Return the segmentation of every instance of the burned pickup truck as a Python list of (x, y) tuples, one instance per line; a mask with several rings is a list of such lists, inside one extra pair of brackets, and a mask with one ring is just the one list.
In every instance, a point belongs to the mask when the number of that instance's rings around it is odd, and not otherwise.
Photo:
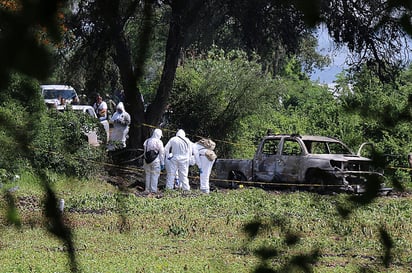
[(356, 155), (343, 143), (337, 139), (323, 136), (297, 135), (269, 135), (264, 137), (259, 145), (253, 159), (219, 159), (214, 163), (213, 179), (216, 185), (235, 187), (243, 183), (271, 187), (287, 187), (300, 188), (322, 191), (361, 193), (365, 191), (366, 183), (375, 183), (379, 191), (389, 192), (390, 188), (384, 186), (383, 172), (376, 171), (373, 167), (371, 158), (360, 156), (360, 151)]

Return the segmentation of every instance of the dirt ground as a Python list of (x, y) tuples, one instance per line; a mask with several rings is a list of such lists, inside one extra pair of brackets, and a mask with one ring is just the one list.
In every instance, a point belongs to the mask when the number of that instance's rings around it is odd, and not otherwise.
[[(145, 176), (143, 168), (135, 165), (130, 165), (126, 166), (114, 166), (106, 168), (106, 174), (99, 178), (119, 188), (120, 190), (128, 192), (133, 192), (137, 195), (144, 192), (145, 186)], [(190, 171), (189, 175), (189, 179), (190, 185), (192, 189), (199, 189), (199, 179), (194, 173), (193, 175)], [(160, 191), (165, 189), (166, 181), (166, 172), (162, 172), (159, 179), (158, 187)]]
[[(143, 168), (135, 165), (127, 165), (121, 166), (118, 165), (106, 168), (106, 174), (99, 178), (115, 186), (120, 190), (124, 192), (134, 193), (137, 196), (144, 196), (148, 194), (144, 193), (145, 183), (145, 179), (144, 172)], [(199, 189), (199, 177), (194, 173), (189, 172), (189, 180), (191, 189)], [(402, 192), (400, 191), (394, 190), (388, 196), (395, 197), (408, 197), (412, 195), (411, 191), (406, 191)], [(166, 181), (166, 173), (163, 171), (159, 178), (159, 183), (158, 185), (160, 192), (165, 189)], [(271, 194), (278, 194), (290, 192), (292, 190), (288, 189), (283, 190), (265, 189)], [(216, 187), (211, 182), (211, 190), (225, 191), (229, 191), (232, 189)]]

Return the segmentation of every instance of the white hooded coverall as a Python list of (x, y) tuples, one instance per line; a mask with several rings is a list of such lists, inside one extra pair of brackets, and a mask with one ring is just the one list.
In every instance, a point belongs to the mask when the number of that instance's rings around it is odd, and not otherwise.
[[(165, 147), (165, 151), (168, 168), (166, 189), (173, 189), (174, 185), (174, 181), (176, 172), (177, 171), (179, 179), (183, 190), (190, 190), (189, 180), (188, 179), (189, 163), (192, 152), (193, 146), (192, 148), (193, 143), (185, 136), (185, 132), (181, 129), (177, 131), (176, 136), (172, 137), (168, 142)], [(169, 156), (171, 153), (171, 157)]]
[(162, 135), (162, 131), (159, 129), (155, 129), (153, 132), (151, 137), (145, 141), (143, 145), (144, 147), (144, 151), (154, 150), (158, 152), (158, 155), (154, 161), (148, 164), (144, 159), (144, 163), (143, 167), (145, 171), (145, 191), (155, 193), (158, 191), (158, 180), (161, 172), (161, 168), (164, 164), (165, 152), (163, 144), (161, 140)]
[(113, 129), (110, 135), (110, 142), (120, 142), (122, 148), (126, 148), (126, 141), (129, 130), (129, 126), (131, 122), (131, 118), (130, 116), (125, 110), (123, 102), (119, 102), (119, 103), (116, 108), (116, 112), (115, 112), (110, 120), (113, 124)]
[(205, 193), (209, 193), (210, 191), (209, 179), (213, 164), (215, 160), (211, 161), (206, 157), (205, 152), (208, 150), (204, 146), (198, 143), (194, 144), (195, 155), (196, 165), (197, 163), (200, 172), (199, 177), (200, 175), (200, 190)]

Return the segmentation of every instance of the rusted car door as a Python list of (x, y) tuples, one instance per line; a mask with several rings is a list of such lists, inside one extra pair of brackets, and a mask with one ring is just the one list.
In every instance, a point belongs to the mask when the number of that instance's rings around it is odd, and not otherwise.
[(301, 143), (295, 138), (285, 138), (280, 149), (279, 153), (276, 157), (276, 172), (279, 177), (279, 180), (283, 182), (294, 182), (299, 181), (300, 167), (301, 162), (304, 151)]
[(255, 156), (253, 166), (254, 180), (260, 182), (269, 182), (277, 180), (276, 173), (276, 164), (279, 154), (279, 150), (281, 138), (268, 138), (263, 141), (259, 147)]

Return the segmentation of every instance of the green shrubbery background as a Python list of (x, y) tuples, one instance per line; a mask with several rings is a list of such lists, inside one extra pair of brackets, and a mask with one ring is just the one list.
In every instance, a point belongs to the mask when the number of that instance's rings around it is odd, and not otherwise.
[(184, 128), (193, 140), (198, 136), (207, 136), (217, 141), (217, 153), (220, 158), (252, 158), (260, 140), (269, 130), (273, 133), (288, 134), (294, 133), (331, 136), (341, 139), (356, 153), (363, 142), (372, 142), (380, 159), (379, 165), (384, 167), (390, 182), (395, 180), (401, 184), (410, 183), (407, 156), (412, 149), (412, 128), (409, 118), (411, 111), (408, 101), (412, 95), (411, 80), (412, 69), (406, 69), (400, 76), (396, 84), (385, 84), (381, 82), (365, 69), (354, 74), (341, 74), (333, 88), (312, 81), (293, 70), (287, 70), (282, 77), (273, 77), (268, 73), (263, 73), (262, 68), (256, 61), (248, 58), (240, 51), (225, 52), (214, 48), (207, 57), (187, 59), (185, 65), (178, 68), (171, 102), (167, 128), (171, 129)]
[[(218, 156), (222, 158), (251, 158), (262, 136), (270, 130), (274, 133), (295, 133), (333, 136), (343, 140), (355, 153), (362, 142), (373, 142), (377, 151), (385, 160), (382, 164), (390, 181), (397, 181), (397, 185), (410, 183), (408, 168), (407, 155), (412, 149), (412, 127), (408, 119), (411, 112), (408, 101), (412, 93), (410, 81), (411, 69), (404, 70), (396, 85), (384, 84), (371, 76), (366, 69), (357, 73), (341, 75), (334, 89), (314, 82), (291, 70), (280, 77), (273, 78), (269, 73), (262, 72), (262, 67), (254, 60), (249, 58), (241, 51), (226, 52), (213, 48), (206, 57), (187, 59), (185, 65), (178, 68), (170, 105), (163, 124), (166, 142), (176, 129), (183, 128), (192, 140), (196, 141), (199, 136), (210, 137), (216, 141)], [(83, 132), (92, 129), (102, 130), (98, 123), (86, 116), (76, 115), (69, 111), (58, 113), (46, 109), (41, 99), (38, 82), (14, 74), (8, 86), (1, 94), (1, 106), (0, 113), (3, 119), (14, 122), (1, 124), (0, 143), (4, 151), (0, 156), (0, 167), (11, 173), (18, 173), (18, 169), (27, 167), (26, 160), (33, 160), (34, 166), (56, 172), (81, 177), (91, 177), (99, 170), (106, 159), (104, 147), (94, 148), (87, 145)], [(146, 100), (150, 100), (154, 93), (152, 88), (158, 80), (154, 79), (143, 89)], [(27, 138), (21, 142), (20, 136)], [(27, 147), (20, 147), (22, 142)]]
[[(14, 75), (7, 89), (0, 93), (1, 99), (0, 115), (5, 122), (0, 128), (0, 145), (2, 149), (0, 156), (0, 169), (11, 175), (22, 173), (28, 168), (36, 168), (71, 176), (89, 178), (102, 170), (102, 164), (106, 159), (105, 142), (103, 141), (101, 147), (91, 147), (84, 133), (91, 130), (95, 130), (101, 140), (105, 140), (104, 130), (99, 122), (88, 115), (76, 113), (69, 110), (60, 112), (55, 109), (47, 109), (40, 95), (40, 87), (37, 81)], [(30, 160), (33, 164), (27, 164)]]

